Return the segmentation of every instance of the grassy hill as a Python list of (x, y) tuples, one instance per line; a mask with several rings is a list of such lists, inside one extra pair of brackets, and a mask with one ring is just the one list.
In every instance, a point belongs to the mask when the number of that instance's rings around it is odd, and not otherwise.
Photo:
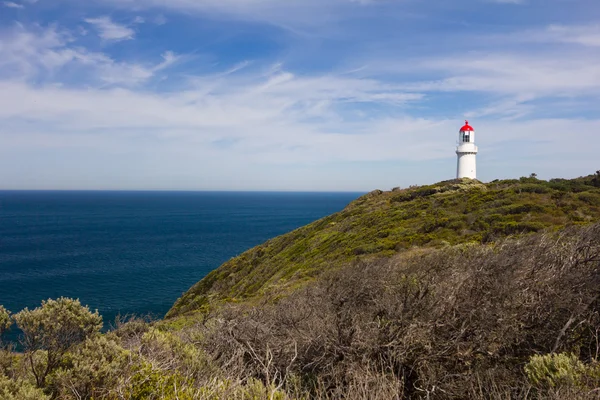
[(486, 184), (471, 180), (453, 180), (426, 186), (372, 192), (354, 201), (342, 211), (260, 245), (225, 263), (195, 285), (177, 301), (167, 315), (169, 318), (204, 309), (211, 305), (227, 302), (251, 301), (267, 294), (271, 297), (301, 286), (324, 272), (353, 262), (388, 257), (414, 247), (427, 247), (438, 248), (461, 243), (489, 243), (510, 235), (519, 235), (573, 225), (585, 224), (600, 220), (600, 173), (571, 180), (557, 179), (545, 181), (530, 177), (517, 180), (498, 180)]

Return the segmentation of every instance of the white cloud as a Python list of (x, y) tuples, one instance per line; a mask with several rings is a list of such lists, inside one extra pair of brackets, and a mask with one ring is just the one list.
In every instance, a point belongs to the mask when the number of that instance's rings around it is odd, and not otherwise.
[(3, 5), (8, 8), (22, 9), (26, 8), (21, 4), (19, 4), (12, 2), (8, 1), (4, 1), (6, 2), (3, 2)]
[(117, 61), (103, 53), (90, 51), (74, 44), (76, 38), (69, 32), (60, 30), (54, 26), (46, 28), (27, 29), (21, 26), (17, 26), (12, 30), (0, 35), (0, 77), (11, 78), (21, 80), (38, 80), (49, 75), (58, 78), (63, 69), (70, 68), (70, 74), (77, 73), (81, 79), (85, 79), (87, 85), (120, 85), (129, 86), (141, 84), (152, 78), (157, 72), (166, 70), (181, 58), (171, 52), (164, 53), (162, 61), (156, 64), (144, 64), (121, 61)]
[(515, 120), (527, 116), (535, 111), (535, 107), (527, 102), (535, 99), (533, 97), (524, 95), (516, 95), (504, 99), (487, 104), (480, 108), (469, 111), (465, 113), (465, 117), (470, 118), (478, 117), (477, 118), (489, 117), (509, 119)]
[[(344, 0), (287, 0), (283, 1), (277, 0), (172, 0), (168, 1), (160, 0), (97, 0), (112, 7), (131, 10), (148, 9), (173, 11), (187, 13), (209, 14), (217, 18), (222, 17), (264, 22), (297, 32), (301, 31), (306, 34), (311, 34), (309, 27), (313, 28), (317, 26), (323, 27), (332, 22), (340, 19), (343, 14), (356, 7), (364, 7), (365, 4)], [(155, 22), (161, 26), (164, 17), (158, 17)]]
[[(57, 166), (47, 164), (46, 169), (55, 172), (55, 178), (42, 171), (19, 184), (26, 186), (49, 178), (53, 187), (216, 189), (365, 190), (451, 178), (454, 161), (453, 149), (459, 121), (441, 118), (379, 117), (352, 120), (328, 107), (344, 96), (349, 85), (357, 92), (374, 88), (352, 80), (337, 81), (333, 76), (328, 85), (330, 91), (310, 96), (316, 86), (325, 83), (327, 79), (293, 77), (252, 83), (248, 82), (237, 90), (227, 81), (218, 82), (213, 90), (191, 89), (187, 91), (160, 95), (123, 89), (99, 90), (77, 90), (53, 86), (35, 87), (21, 83), (0, 83), (0, 138), (4, 146), (0, 150), (0, 175), (7, 186), (16, 182), (6, 171), (16, 156), (26, 157), (29, 152), (68, 154), (60, 164), (69, 174), (56, 173)], [(596, 167), (596, 150), (600, 145), (600, 120), (562, 119), (537, 119), (519, 122), (480, 118), (474, 124), (478, 132), (483, 179), (537, 173), (544, 177), (584, 173)], [(330, 99), (317, 121), (306, 120), (313, 113), (305, 103), (295, 111), (290, 110), (308, 100), (314, 105), (320, 99)], [(429, 179), (426, 170), (416, 175), (410, 166), (440, 165), (437, 160), (447, 160), (448, 169), (441, 168)], [(535, 157), (546, 159), (549, 154), (566, 162), (577, 160), (569, 170), (555, 163), (544, 163)], [(396, 166), (373, 170), (371, 163), (394, 162)], [(576, 133), (577, 140), (565, 140), (565, 132)], [(515, 155), (511, 152), (516, 143), (519, 150)]]
[(499, 44), (522, 45), (531, 46), (537, 44), (564, 44), (569, 46), (576, 45), (590, 47), (600, 47), (600, 24), (586, 24), (568, 25), (554, 24), (546, 26), (532, 29), (521, 30), (506, 34), (484, 37), (482, 43), (495, 45)]
[[(569, 58), (560, 57), (562, 51), (526, 52), (488, 49), (484, 52), (397, 60), (370, 59), (352, 72), (315, 72), (303, 74), (283, 63), (266, 66), (258, 60), (246, 61), (213, 73), (196, 73), (193, 66), (180, 73), (177, 89), (166, 87), (158, 94), (152, 84), (186, 56), (164, 51), (159, 62), (134, 62), (80, 47), (74, 34), (56, 28), (17, 28), (0, 34), (0, 143), (0, 180), (9, 187), (116, 188), (367, 190), (451, 178), (454, 161), (453, 148), (459, 116), (417, 117), (413, 107), (437, 108), (439, 93), (463, 96), (477, 105), (472, 109), (459, 105), (454, 110), (476, 118), (483, 170), (500, 172), (495, 176), (490, 172), (484, 179), (536, 172), (545, 177), (590, 172), (598, 160), (600, 120), (563, 117), (546, 118), (535, 115), (535, 102), (560, 97), (565, 99), (596, 95), (600, 90), (599, 55), (579, 49), (570, 52)], [(45, 165), (38, 155), (61, 154), (61, 166)], [(24, 159), (35, 174), (9, 172)], [(575, 161), (571, 170), (554, 162), (543, 162), (550, 158)], [(63, 82), (62, 70), (77, 74), (79, 82)], [(564, 133), (577, 131), (577, 140), (565, 141)], [(448, 162), (447, 170), (429, 166)], [(509, 150), (517, 142), (520, 154)], [(182, 84), (183, 75), (192, 76)], [(394, 167), (375, 167), (383, 163)]]
[(171, 66), (177, 62), (181, 59), (181, 57), (170, 51), (166, 51), (168, 52), (163, 53), (161, 57), (163, 58), (163, 62), (162, 62), (155, 67), (154, 68), (155, 71), (159, 71), (167, 68)]
[[(392, 126), (349, 120), (335, 107), (352, 103), (390, 104), (398, 107), (421, 98), (420, 94), (404, 92), (382, 82), (334, 75), (300, 76), (288, 72), (282, 67), (248, 71), (246, 62), (222, 73), (195, 77), (186, 91), (156, 94), (141, 90), (119, 89), (71, 89), (54, 85), (34, 86), (19, 82), (0, 82), (0, 121), (8, 121), (0, 131), (0, 136), (7, 140), (4, 150), (10, 148), (17, 152), (50, 147), (84, 154), (100, 152), (109, 158), (114, 151), (136, 151), (135, 166), (128, 167), (130, 172), (144, 165), (145, 174), (156, 165), (169, 164), (156, 173), (163, 176), (162, 186), (166, 175), (199, 169), (219, 169), (221, 182), (205, 183), (206, 187), (222, 184), (228, 179), (220, 173), (228, 172), (235, 174), (234, 168), (254, 170), (256, 178), (246, 181), (256, 188), (260, 170), (277, 165), (291, 166), (304, 164), (317, 165), (325, 162), (374, 161), (404, 157), (408, 159), (427, 159), (441, 155), (441, 146), (428, 147), (429, 140), (408, 144), (403, 143), (405, 135), (424, 133), (433, 123), (423, 120), (402, 119)], [(180, 59), (177, 55), (167, 52), (155, 69), (165, 68)], [(160, 162), (140, 154), (147, 151), (162, 158)], [(111, 64), (89, 56), (91, 64)]]
[[(525, 97), (529, 99), (548, 97), (566, 97), (596, 95), (600, 90), (600, 70), (596, 67), (600, 62), (600, 54), (584, 51), (571, 51), (567, 57), (559, 50), (541, 53), (530, 51), (524, 53), (517, 51), (510, 52), (487, 50), (487, 51), (463, 53), (442, 57), (428, 57), (398, 60), (389, 58), (371, 62), (368, 66), (357, 72), (363, 76), (373, 76), (394, 74), (396, 80), (402, 82), (405, 73), (409, 76), (401, 87), (418, 92), (475, 92), (500, 95)], [(416, 78), (413, 71), (419, 71), (420, 75)]]
[(106, 40), (111, 41), (129, 40), (134, 38), (135, 31), (127, 26), (116, 23), (108, 16), (101, 16), (103, 17), (85, 19), (85, 22), (95, 27), (100, 37)]
[(6, 75), (18, 78), (26, 78), (37, 74), (41, 68), (48, 68), (59, 67), (72, 58), (63, 52), (65, 46), (70, 40), (69, 35), (59, 31), (56, 27), (52, 27), (42, 30), (28, 30), (17, 24), (15, 28), (0, 35), (0, 72)]
[(596, 47), (600, 46), (600, 25), (586, 26), (576, 26), (550, 25), (544, 33), (547, 41), (552, 41)]
[[(427, 94), (429, 98), (436, 98), (441, 92), (472, 99), (477, 99), (478, 105), (470, 110), (464, 110), (469, 117), (521, 118), (526, 117), (530, 118), (538, 114), (564, 114), (568, 104), (584, 98), (586, 103), (600, 100), (600, 70), (596, 67), (600, 62), (600, 54), (583, 51), (577, 52), (570, 52), (567, 58), (560, 50), (542, 53), (498, 52), (491, 51), (484, 52), (476, 52), (445, 57), (383, 62), (379, 65), (373, 64), (371, 73), (375, 76), (386, 73), (391, 70), (402, 71), (402, 64), (408, 64), (423, 74), (421, 79), (410, 78), (398, 87), (408, 91)], [(360, 72), (364, 75), (369, 74), (369, 68)]]

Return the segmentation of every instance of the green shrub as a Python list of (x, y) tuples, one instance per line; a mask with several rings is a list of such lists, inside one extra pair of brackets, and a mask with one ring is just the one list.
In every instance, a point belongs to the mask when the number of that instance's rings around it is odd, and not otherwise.
[(31, 383), (21, 379), (11, 380), (0, 373), (0, 400), (49, 400), (50, 398), (44, 394), (42, 390), (37, 388)]
[(438, 188), (429, 186), (425, 186), (416, 190), (414, 193), (414, 197), (416, 198), (423, 197), (427, 197), (432, 195), (438, 192), (439, 190)]
[(102, 327), (102, 317), (96, 312), (92, 313), (87, 306), (82, 306), (78, 299), (59, 298), (61, 299), (43, 301), (41, 306), (33, 310), (26, 308), (14, 316), (15, 320), (23, 335), (23, 342), (31, 371), (39, 388), (44, 386), (47, 375), (58, 367), (64, 354), (74, 346), (84, 341), (89, 337), (99, 332)]
[(439, 228), (447, 227), (450, 221), (448, 218), (437, 218), (435, 219), (429, 219), (425, 221), (424, 221), (422, 226), (421, 231), (425, 233), (431, 233), (438, 229)]
[(577, 195), (577, 198), (582, 201), (590, 205), (595, 206), (600, 206), (600, 193), (597, 191), (593, 192), (587, 191), (588, 192), (583, 192)]
[(0, 337), (9, 329), (12, 324), (12, 322), (11, 313), (7, 310), (1, 305), (0, 306)]
[(532, 174), (528, 177), (520, 177), (519, 180), (520, 183), (532, 183), (534, 184), (541, 181), (537, 179), (537, 175), (536, 174)]
[[(86, 399), (95, 398), (102, 398), (109, 394), (117, 385), (120, 378), (125, 372), (132, 356), (130, 352), (124, 349), (115, 341), (105, 336), (99, 336), (94, 338), (90, 338), (84, 343), (67, 356), (67, 367), (60, 368), (48, 377), (48, 384), (60, 398), (82, 398)], [(74, 392), (80, 397), (73, 396)]]
[(117, 317), (115, 329), (111, 331), (117, 336), (124, 341), (133, 338), (140, 337), (151, 328), (148, 320), (133, 316), (129, 317)]
[(542, 213), (546, 210), (544, 207), (538, 204), (526, 203), (521, 204), (516, 204), (508, 206), (502, 207), (501, 210), (504, 214), (513, 215), (529, 213)]
[[(197, 398), (205, 400), (220, 400), (224, 399), (233, 400), (283, 400), (292, 399), (284, 391), (279, 389), (272, 385), (268, 386), (256, 379), (250, 378), (245, 384), (239, 382), (235, 383), (230, 380), (215, 380), (204, 386), (199, 389)], [(303, 400), (304, 398), (292, 397), (296, 400)]]
[(548, 183), (548, 187), (549, 187), (554, 190), (562, 192), (569, 192), (570, 190), (568, 183), (565, 183), (564, 180), (554, 179)]
[(154, 360), (158, 364), (171, 365), (187, 376), (199, 378), (214, 373), (215, 369), (210, 363), (205, 353), (199, 348), (181, 339), (173, 333), (161, 331), (157, 329), (151, 329), (143, 335), (141, 344), (144, 350), (144, 355), (150, 360)]
[(467, 224), (464, 220), (460, 219), (455, 219), (450, 221), (447, 225), (448, 228), (458, 232), (462, 230), (467, 228)]
[(508, 221), (506, 222), (501, 222), (493, 224), (493, 231), (499, 234), (506, 235), (522, 234), (527, 233), (541, 231), (544, 227), (543, 223), (536, 222), (524, 222)]
[(596, 171), (596, 172), (591, 180), (591, 185), (595, 186), (596, 187), (600, 187), (600, 170), (598, 171)]
[(596, 365), (587, 365), (582, 362), (574, 354), (559, 354), (554, 353), (545, 355), (536, 355), (530, 358), (529, 362), (525, 367), (525, 372), (530, 383), (538, 387), (559, 387), (563, 386), (568, 387), (573, 386), (578, 387), (595, 386), (599, 383), (600, 373), (600, 367)]
[(525, 193), (549, 193), (552, 189), (542, 184), (538, 184), (528, 183), (530, 184), (525, 184), (518, 186), (518, 190)]
[(269, 387), (265, 386), (262, 382), (255, 379), (250, 379), (248, 383), (239, 390), (236, 397), (245, 400), (261, 400), (265, 399), (274, 400), (283, 400), (288, 399), (284, 392), (277, 390), (274, 386)]
[(155, 367), (150, 362), (143, 362), (134, 366), (133, 374), (126, 382), (122, 382), (124, 389), (125, 398), (132, 400), (193, 400), (198, 398), (196, 394), (197, 390), (190, 383), (187, 379), (177, 372), (166, 371)]

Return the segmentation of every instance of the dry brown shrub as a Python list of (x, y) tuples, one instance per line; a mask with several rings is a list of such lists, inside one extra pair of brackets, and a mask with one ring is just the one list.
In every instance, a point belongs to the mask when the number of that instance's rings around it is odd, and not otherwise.
[(490, 246), (465, 245), (441, 250), (419, 250), (391, 259), (357, 263), (334, 273), (327, 274), (317, 283), (276, 302), (266, 298), (263, 304), (252, 306), (229, 306), (204, 327), (202, 345), (222, 369), (238, 379), (256, 378), (280, 388), (293, 387), (316, 398), (533, 398), (522, 369), (531, 355), (568, 351), (575, 352), (585, 362), (598, 359), (600, 276), (600, 224), (585, 228), (571, 228), (561, 232), (504, 241)]

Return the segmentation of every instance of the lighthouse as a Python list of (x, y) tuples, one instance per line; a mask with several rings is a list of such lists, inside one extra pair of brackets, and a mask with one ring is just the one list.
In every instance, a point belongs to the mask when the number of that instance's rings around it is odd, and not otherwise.
[(456, 151), (457, 157), (457, 179), (464, 178), (476, 179), (476, 156), (478, 152), (478, 148), (475, 144), (475, 133), (473, 128), (469, 125), (468, 121), (465, 121), (465, 125), (460, 129), (458, 146)]

